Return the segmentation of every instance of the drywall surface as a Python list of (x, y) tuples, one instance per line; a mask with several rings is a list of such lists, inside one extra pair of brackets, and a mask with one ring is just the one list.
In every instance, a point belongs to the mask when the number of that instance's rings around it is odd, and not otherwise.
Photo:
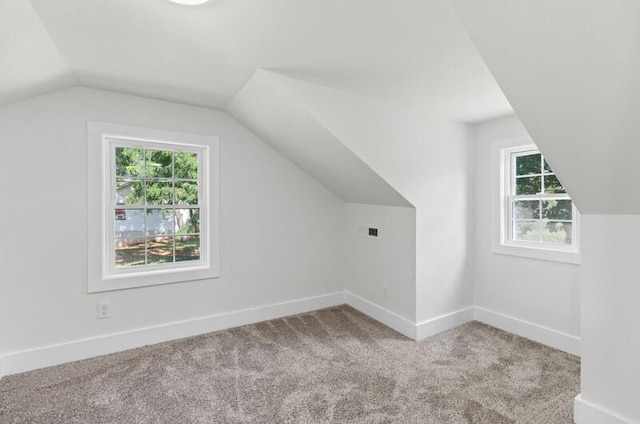
[(431, 135), (428, 143), (418, 138), (401, 150), (408, 154), (412, 151), (424, 163), (408, 170), (414, 174), (414, 178), (423, 184), (420, 191), (415, 194), (417, 220), (416, 323), (466, 308), (473, 305), (473, 241), (474, 237), (472, 219), (474, 211), (472, 180), (474, 166), (470, 134), (467, 133), (465, 126), (448, 126), (443, 127), (444, 133)]
[(346, 202), (400, 206), (412, 206), (400, 194), (321, 124), (306, 110), (273, 73), (259, 69), (227, 106), (226, 110), (261, 138), (297, 165)]
[[(3, 241), (0, 247), (0, 354), (237, 310), (325, 294), (344, 290), (343, 272), (344, 242), (344, 203), (338, 198), (223, 112), (82, 88), (72, 88), (0, 108), (0, 134), (3, 150), (0, 160), (0, 181), (3, 200), (0, 210), (0, 233)], [(221, 195), (221, 278), (87, 295), (87, 231), (87, 210), (87, 119), (212, 135), (220, 137)], [(97, 320), (97, 304), (101, 301), (111, 301), (111, 319)]]
[[(317, 1), (288, 0), (273, 2), (259, 0), (237, 1), (213, 1), (196, 9), (177, 6), (165, 0), (143, 1), (111, 0), (106, 1), (64, 0), (64, 6), (49, 0), (5, 0), (0, 5), (0, 42), (3, 54), (2, 70), (45, 73), (56, 68), (41, 53), (33, 26), (44, 26), (46, 39), (63, 58), (80, 83), (89, 86), (185, 103), (219, 108), (224, 107), (257, 68), (294, 70), (338, 88), (377, 96), (446, 114), (453, 119), (475, 121), (505, 113), (511, 108), (459, 23), (448, 0), (390, 2), (385, 0)], [(0, 83), (0, 98), (21, 81), (16, 72), (5, 84)], [(19, 14), (21, 9), (12, 5), (26, 4), (32, 13)], [(12, 50), (20, 54), (7, 56)]]
[[(415, 314), (416, 212), (413, 208), (346, 203), (346, 243), (345, 270), (348, 291), (412, 321)], [(377, 237), (367, 235), (369, 228), (377, 229)]]
[(25, 98), (70, 86), (76, 83), (74, 76), (34, 10), (31, 2), (19, 1), (5, 1), (0, 4), (0, 52), (2, 52), (2, 61), (0, 67), (0, 106)]
[(476, 202), (474, 227), (476, 232), (475, 253), (475, 279), (474, 293), (476, 306), (523, 320), (554, 330), (576, 336), (580, 336), (580, 266), (569, 264), (492, 253), (492, 240), (498, 237), (499, 228), (492, 224), (492, 214), (500, 213), (492, 203), (492, 190), (497, 190), (500, 183), (492, 169), (492, 143), (528, 136), (527, 132), (516, 116), (512, 116), (475, 125), (476, 171), (475, 186)]
[(453, 0), (452, 4), (464, 26), (485, 62), (529, 132), (547, 154), (548, 161), (573, 197), (579, 209), (586, 214), (640, 214), (640, 194), (637, 182), (640, 172), (636, 159), (640, 153), (640, 128), (637, 124), (637, 117), (640, 113), (640, 85), (637, 77), (640, 72), (638, 41), (640, 34), (640, 2), (627, 0), (620, 1), (544, 0)]
[(583, 263), (581, 271), (582, 333), (582, 356), (581, 389), (582, 399), (626, 418), (631, 422), (640, 422), (639, 390), (640, 386), (640, 369), (638, 362), (640, 347), (640, 317), (637, 306), (640, 295), (640, 269), (638, 265), (638, 247), (637, 242), (640, 238), (640, 215), (584, 215), (583, 220)]
[(297, 99), (301, 106), (416, 208), (416, 323), (472, 306), (471, 264), (472, 234), (470, 225), (473, 214), (472, 172), (473, 166), (471, 131), (467, 125), (454, 122), (450, 119), (414, 109), (407, 109), (402, 105), (337, 90), (278, 74), (271, 75)]

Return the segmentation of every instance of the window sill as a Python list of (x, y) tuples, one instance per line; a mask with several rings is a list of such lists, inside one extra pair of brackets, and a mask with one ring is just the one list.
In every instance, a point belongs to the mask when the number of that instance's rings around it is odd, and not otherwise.
[(206, 266), (185, 268), (135, 273), (102, 277), (98, 276), (89, 279), (88, 293), (93, 293), (111, 291), (176, 283), (215, 278), (219, 277), (220, 273), (218, 267)]
[(556, 262), (578, 265), (581, 263), (580, 252), (539, 247), (505, 244), (495, 244), (492, 249), (493, 253), (498, 254), (521, 257), (532, 259)]

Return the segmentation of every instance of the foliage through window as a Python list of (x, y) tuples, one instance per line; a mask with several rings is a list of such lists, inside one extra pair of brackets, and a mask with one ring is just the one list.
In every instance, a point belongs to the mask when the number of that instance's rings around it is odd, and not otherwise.
[(575, 245), (576, 219), (576, 211), (572, 201), (559, 180), (539, 150), (530, 148), (524, 149), (510, 149), (504, 163), (508, 168), (505, 173), (508, 178), (506, 182), (508, 189), (506, 199), (507, 203), (506, 238), (509, 243), (519, 243), (523, 245), (531, 245), (546, 246), (563, 249), (570, 249)]
[(115, 220), (114, 227), (115, 267), (125, 267), (198, 260), (200, 256), (200, 216), (198, 170), (198, 153), (185, 152), (163, 149), (119, 146), (117, 140), (112, 143), (115, 160), (113, 207)]

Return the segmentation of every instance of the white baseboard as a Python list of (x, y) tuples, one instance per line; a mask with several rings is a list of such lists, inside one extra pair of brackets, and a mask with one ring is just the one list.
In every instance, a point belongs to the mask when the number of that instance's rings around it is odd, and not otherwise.
[(0, 377), (13, 374), (117, 352), (143, 346), (221, 330), (234, 327), (335, 306), (346, 303), (365, 314), (414, 340), (420, 340), (471, 321), (475, 319), (501, 329), (573, 354), (579, 355), (579, 338), (483, 308), (471, 307), (416, 323), (383, 307), (350, 292), (340, 292), (325, 295), (225, 313), (101, 336), (0, 355)]
[(476, 306), (475, 309), (474, 319), (500, 329), (529, 339), (574, 355), (580, 356), (580, 338), (530, 322)]
[(302, 299), (188, 320), (90, 338), (6, 354), (0, 358), (0, 376), (13, 374), (117, 352), (152, 344), (173, 340), (282, 317), (339, 305), (345, 303), (345, 292), (340, 292), (316, 297)]
[(474, 320), (474, 307), (470, 307), (439, 316), (420, 322), (416, 324), (416, 340), (421, 340), (439, 333), (456, 327), (472, 321)]
[(574, 422), (577, 424), (638, 424), (638, 422), (627, 419), (583, 399), (580, 393), (574, 400)]
[(358, 310), (404, 335), (415, 340), (421, 340), (425, 338), (456, 327), (466, 323), (472, 321), (474, 317), (474, 308), (471, 307), (440, 316), (424, 321), (416, 323), (375, 303), (361, 297), (350, 292), (346, 292), (345, 297), (346, 303)]
[(395, 330), (404, 335), (412, 339), (416, 340), (416, 326), (414, 322), (374, 303), (350, 292), (345, 292), (345, 297), (346, 303), (363, 313)]

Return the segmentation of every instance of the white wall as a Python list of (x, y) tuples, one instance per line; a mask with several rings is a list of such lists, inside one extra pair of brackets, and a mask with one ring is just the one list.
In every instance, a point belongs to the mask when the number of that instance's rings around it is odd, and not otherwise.
[[(640, 231), (640, 215), (585, 215), (583, 219), (583, 263), (581, 272), (582, 326), (582, 349), (581, 396), (583, 400), (605, 410), (612, 411), (630, 422), (640, 422), (640, 367), (637, 362), (640, 355), (640, 315), (638, 311), (638, 302), (640, 298), (640, 270), (638, 266)], [(583, 421), (589, 424), (597, 421)]]
[(475, 282), (474, 293), (476, 306), (523, 320), (564, 333), (575, 336), (580, 336), (580, 266), (492, 253), (492, 242), (499, 228), (492, 228), (492, 189), (500, 183), (493, 178), (492, 168), (491, 147), (492, 142), (527, 136), (527, 132), (516, 116), (489, 121), (475, 126), (475, 161), (476, 165), (475, 194), (476, 198), (475, 221), (476, 240), (475, 247)]
[(471, 306), (473, 301), (472, 268), (473, 233), (470, 229), (474, 206), (472, 188), (473, 151), (471, 130), (467, 125), (454, 122), (443, 116), (435, 116), (422, 110), (406, 109), (404, 105), (349, 93), (280, 75), (276, 76), (308, 113), (369, 166), (416, 208), (416, 306), (402, 313), (406, 317), (415, 309), (414, 322), (420, 322)]
[[(416, 211), (412, 208), (346, 203), (346, 250), (345, 263), (347, 287), (348, 291), (399, 315), (412, 322), (415, 314), (416, 228)], [(368, 229), (369, 227), (378, 228), (378, 237), (374, 238), (361, 233), (361, 229)], [(384, 295), (384, 286), (388, 287), (387, 296)]]
[[(73, 88), (14, 104), (0, 109), (0, 139), (3, 145), (0, 160), (0, 183), (3, 202), (0, 211), (0, 270), (1, 284), (0, 307), (0, 354), (235, 310), (335, 292), (344, 290), (344, 203), (290, 162), (222, 112), (83, 88)], [(95, 120), (215, 135), (221, 139), (221, 278), (216, 279), (87, 295), (86, 245), (87, 229), (86, 120)], [(111, 319), (96, 320), (96, 304), (100, 301), (111, 301)]]
[(417, 207), (417, 240), (416, 323), (473, 306), (473, 254), (474, 236), (472, 219), (474, 215), (473, 170), (474, 170), (472, 136), (467, 125), (443, 122), (425, 123), (426, 139), (419, 136), (412, 140), (406, 140), (406, 146), (398, 146), (407, 161), (413, 156), (414, 166), (406, 168), (399, 164), (407, 179), (412, 177), (420, 183), (419, 190), (409, 197)]

